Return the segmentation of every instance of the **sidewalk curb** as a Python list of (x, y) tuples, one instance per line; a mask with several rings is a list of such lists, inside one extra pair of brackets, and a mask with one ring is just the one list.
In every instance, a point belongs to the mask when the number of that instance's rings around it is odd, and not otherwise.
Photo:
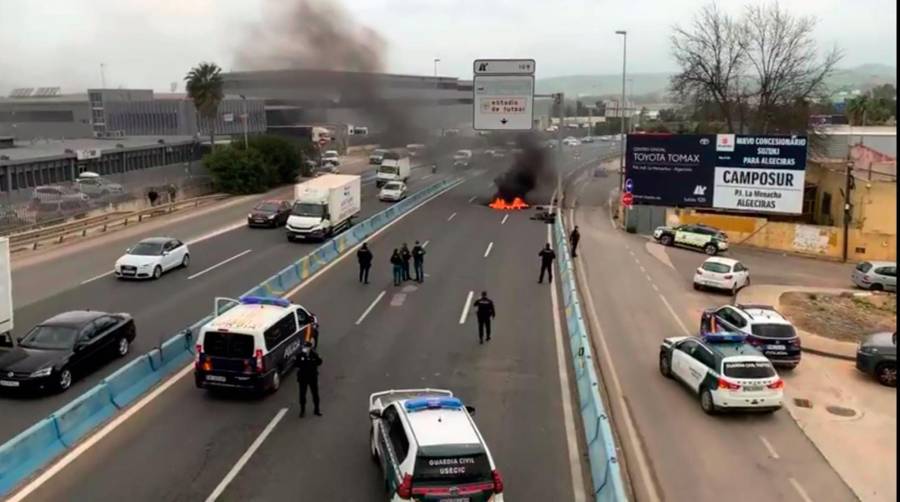
[(830, 358), (854, 362), (856, 361), (856, 358), (851, 356), (828, 351), (825, 350), (809, 348), (805, 346), (801, 347), (802, 352)]

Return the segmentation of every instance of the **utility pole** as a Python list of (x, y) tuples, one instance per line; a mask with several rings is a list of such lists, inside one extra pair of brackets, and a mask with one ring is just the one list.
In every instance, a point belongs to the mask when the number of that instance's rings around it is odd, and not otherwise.
[(623, 59), (621, 103), (619, 107), (620, 111), (621, 130), (620, 149), (619, 189), (621, 193), (624, 189), (624, 180), (625, 140), (626, 127), (625, 125), (626, 95), (626, 68), (627, 46), (627, 30), (617, 30), (615, 33), (623, 36)]
[(248, 118), (246, 100), (246, 96), (242, 94), (239, 95), (242, 100), (242, 119), (243, 127), (244, 145), (246, 151), (248, 148)]
[(849, 241), (849, 231), (852, 214), (852, 202), (851, 193), (854, 187), (853, 173), (853, 161), (848, 159), (846, 166), (845, 186), (843, 192), (844, 197), (843, 218), (843, 244), (842, 261), (846, 263), (848, 259)]
[(562, 161), (563, 147), (562, 140), (563, 142), (563, 123), (565, 115), (565, 102), (564, 93), (559, 93), (555, 96), (557, 96), (556, 101), (558, 104), (559, 126), (557, 130), (557, 138), (560, 162)]

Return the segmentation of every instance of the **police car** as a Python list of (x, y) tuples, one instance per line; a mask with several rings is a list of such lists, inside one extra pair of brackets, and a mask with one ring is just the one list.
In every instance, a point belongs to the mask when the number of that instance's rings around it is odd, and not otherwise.
[(391, 501), (432, 501), (503, 502), (503, 482), (486, 445), (471, 416), (475, 409), (466, 406), (448, 390), (428, 389), (392, 390), (371, 394), (369, 401), (371, 456), (381, 466), (386, 490)]
[(303, 307), (281, 298), (246, 296), (236, 300), (216, 299), (216, 311), (223, 300), (235, 303), (233, 307), (214, 318), (202, 327), (198, 336), (195, 349), (195, 383), (198, 388), (222, 388), (245, 389), (257, 391), (275, 391), (280, 387), (282, 375), (294, 365), (302, 345), (306, 341), (316, 344), (318, 337), (318, 319)]
[(708, 255), (714, 255), (728, 249), (728, 238), (726, 234), (713, 227), (699, 224), (690, 224), (673, 227), (661, 226), (656, 228), (653, 233), (653, 237), (661, 244), (667, 246), (675, 245), (703, 250)]
[(789, 370), (795, 368), (801, 360), (801, 340), (792, 324), (771, 306), (755, 304), (740, 304), (736, 305), (725, 305), (715, 309), (707, 309), (701, 315), (700, 332), (715, 332), (720, 331), (741, 333), (746, 336), (746, 341), (759, 350), (775, 365)]
[(782, 407), (784, 382), (777, 374), (770, 361), (752, 346), (746, 343), (744, 335), (733, 333), (716, 333), (693, 337), (672, 337), (664, 339), (660, 348), (659, 369), (663, 376), (679, 380), (699, 396), (701, 409), (708, 414), (729, 410), (756, 410), (774, 412)]

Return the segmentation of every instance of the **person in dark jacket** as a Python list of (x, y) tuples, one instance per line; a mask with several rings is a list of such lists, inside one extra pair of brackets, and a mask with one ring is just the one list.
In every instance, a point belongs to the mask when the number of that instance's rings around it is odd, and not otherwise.
[(576, 250), (580, 239), (580, 233), (576, 225), (570, 234), (569, 238), (569, 242), (571, 249), (571, 255), (573, 258), (577, 256)]
[(367, 243), (363, 243), (357, 252), (357, 256), (359, 265), (359, 282), (366, 284), (369, 284), (368, 276), (369, 278), (369, 272), (373, 258), (373, 253), (368, 249)]
[(410, 259), (413, 257), (406, 243), (403, 243), (400, 251), (400, 255), (402, 260), (402, 280), (407, 281), (411, 279), (410, 270)]
[(473, 306), (475, 309), (478, 322), (478, 326), (479, 344), (483, 344), (486, 336), (487, 341), (491, 341), (491, 321), (495, 316), (496, 313), (493, 301), (488, 298), (486, 291), (482, 291), (480, 298), (474, 302)]
[(394, 249), (394, 250), (390, 258), (390, 262), (392, 265), (393, 274), (394, 286), (399, 286), (403, 279), (403, 261), (401, 257), (400, 253), (398, 249)]
[(311, 393), (314, 409), (315, 416), (322, 416), (320, 405), (318, 382), (318, 368), (322, 363), (322, 359), (312, 347), (311, 342), (305, 342), (296, 363), (297, 369), (297, 378), (299, 389), (299, 399), (300, 409), (299, 416), (303, 417), (305, 414), (307, 389)]
[(412, 250), (412, 255), (415, 274), (415, 281), (420, 283), (424, 282), (424, 271), (423, 267), (425, 251), (423, 246), (417, 240)]
[(548, 274), (548, 282), (552, 283), (552, 264), (556, 257), (555, 252), (550, 248), (550, 244), (546, 243), (544, 248), (540, 251), (539, 256), (541, 260), (541, 268), (539, 280), (539, 284), (543, 282), (545, 272)]
[(156, 191), (155, 189), (151, 189), (148, 193), (148, 195), (147, 196), (151, 206), (155, 206), (155, 204), (157, 200), (159, 195)]

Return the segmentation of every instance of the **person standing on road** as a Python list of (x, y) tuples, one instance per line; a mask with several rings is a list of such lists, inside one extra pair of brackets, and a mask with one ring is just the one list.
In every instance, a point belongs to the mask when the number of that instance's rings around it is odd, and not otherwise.
[(311, 342), (305, 342), (296, 363), (297, 367), (297, 378), (299, 389), (299, 401), (300, 407), (299, 418), (305, 415), (307, 389), (311, 393), (314, 409), (315, 416), (322, 416), (320, 405), (318, 382), (318, 368), (322, 363), (322, 359), (312, 347)]
[(359, 250), (357, 251), (357, 255), (359, 266), (359, 282), (366, 284), (370, 283), (369, 282), (368, 278), (373, 258), (373, 253), (368, 249), (367, 243), (363, 243)]
[(399, 286), (402, 281), (403, 277), (403, 261), (400, 254), (399, 250), (395, 248), (390, 258), (390, 262), (392, 265), (394, 286)]
[(487, 341), (491, 341), (491, 321), (495, 316), (496, 313), (493, 301), (488, 298), (486, 291), (482, 291), (479, 299), (474, 302), (473, 306), (476, 310), (476, 314), (478, 325), (479, 344), (483, 344), (486, 336)]
[(572, 258), (577, 257), (576, 249), (580, 239), (580, 233), (577, 226), (575, 226), (571, 233), (570, 232), (569, 241), (571, 249), (571, 254)]
[(420, 245), (419, 241), (416, 241), (412, 251), (415, 275), (415, 281), (420, 283), (424, 282), (424, 272), (423, 265), (425, 252), (424, 247)]
[(167, 188), (167, 190), (169, 198), (169, 203), (171, 203), (175, 202), (175, 200), (177, 192), (177, 188), (174, 183), (170, 183)]
[(540, 272), (539, 283), (543, 282), (545, 272), (548, 274), (548, 282), (552, 284), (552, 264), (556, 257), (555, 252), (550, 248), (550, 244), (546, 243), (544, 248), (540, 251), (539, 256), (541, 260), (541, 268)]
[(407, 281), (411, 279), (410, 270), (410, 260), (412, 255), (406, 243), (403, 243), (400, 251), (400, 255), (402, 260), (402, 280)]

